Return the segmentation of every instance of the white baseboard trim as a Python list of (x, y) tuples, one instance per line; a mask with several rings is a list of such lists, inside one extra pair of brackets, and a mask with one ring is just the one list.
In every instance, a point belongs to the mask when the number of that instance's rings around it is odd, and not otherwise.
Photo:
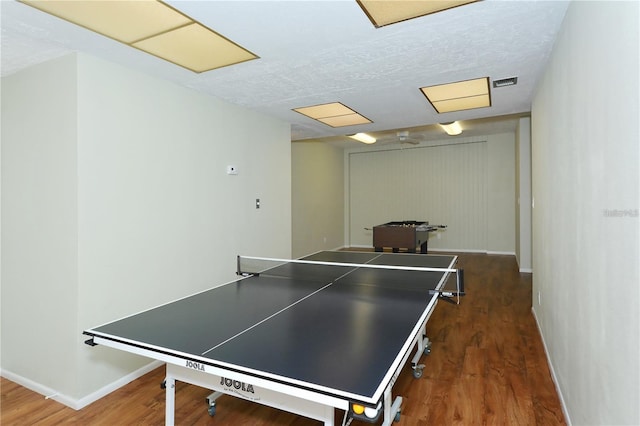
[(510, 256), (514, 256), (516, 255), (515, 252), (511, 252), (495, 251), (487, 251), (486, 253), (489, 255), (501, 255)]
[(119, 379), (88, 395), (78, 400), (77, 401), (77, 410), (81, 409), (90, 404), (102, 398), (112, 392), (165, 364), (162, 361), (155, 360)]
[(568, 412), (563, 396), (562, 392), (558, 385), (558, 381), (553, 364), (551, 360), (543, 333), (537, 316), (534, 307), (531, 308), (542, 342), (544, 350), (548, 365), (556, 391), (560, 400), (561, 407), (566, 421), (568, 426), (572, 425), (571, 419)]
[(443, 252), (462, 253), (479, 254), (485, 254), (489, 253), (485, 250), (463, 249), (456, 249), (442, 248), (438, 247), (438, 248), (431, 247), (428, 249), (428, 253), (436, 252), (434, 253)]
[(125, 376), (82, 398), (76, 399), (60, 393), (53, 389), (27, 378), (6, 370), (0, 370), (0, 375), (32, 391), (43, 395), (45, 399), (50, 399), (58, 402), (75, 410), (79, 410), (100, 399), (134, 380), (165, 364), (156, 360)]
[(520, 267), (519, 272), (524, 273), (533, 273), (533, 270), (530, 268), (521, 268)]
[(9, 371), (4, 369), (2, 369), (0, 373), (1, 376), (39, 394), (43, 395), (45, 399), (51, 399), (61, 403), (67, 406), (75, 409), (74, 399), (66, 395), (61, 394), (55, 390), (32, 380)]
[(429, 248), (429, 253), (434, 252), (449, 252), (458, 253), (481, 254), (492, 255), (509, 256), (515, 256), (515, 252), (490, 251), (486, 250), (462, 249), (434, 248)]

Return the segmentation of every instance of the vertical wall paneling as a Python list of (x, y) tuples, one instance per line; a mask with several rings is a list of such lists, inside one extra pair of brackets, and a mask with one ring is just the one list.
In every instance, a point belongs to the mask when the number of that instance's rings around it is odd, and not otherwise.
[(485, 140), (470, 140), (464, 143), (448, 144), (380, 151), (352, 152), (348, 154), (349, 170), (349, 200), (350, 246), (372, 246), (372, 231), (366, 229), (385, 222), (400, 220), (427, 220), (432, 224), (448, 224), (447, 230), (440, 233), (440, 239), (433, 235), (429, 242), (432, 248), (473, 250), (482, 251), (487, 249), (487, 203), (488, 197), (487, 144)]

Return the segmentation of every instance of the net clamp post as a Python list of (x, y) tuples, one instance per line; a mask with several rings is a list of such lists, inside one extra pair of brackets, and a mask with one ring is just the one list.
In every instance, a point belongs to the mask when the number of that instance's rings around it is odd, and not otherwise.
[(430, 295), (434, 295), (436, 294), (441, 297), (448, 297), (465, 296), (466, 294), (465, 292), (461, 291), (448, 291), (430, 290), (429, 293)]
[(454, 298), (458, 298), (466, 295), (466, 293), (462, 291), (443, 291), (431, 290), (430, 293), (432, 295), (437, 294), (439, 299), (453, 304), (457, 304), (460, 303), (456, 300), (454, 300)]

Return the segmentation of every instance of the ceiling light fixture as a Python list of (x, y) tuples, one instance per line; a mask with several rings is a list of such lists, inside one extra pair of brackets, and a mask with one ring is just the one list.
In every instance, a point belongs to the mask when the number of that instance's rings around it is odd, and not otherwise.
[(476, 79), (420, 88), (420, 89), (437, 112), (442, 113), (472, 109), (491, 106), (491, 100), (489, 88), (489, 77), (485, 77)]
[(372, 123), (373, 122), (355, 111), (339, 102), (333, 102), (335, 103), (330, 103), (292, 109), (294, 111), (321, 122), (332, 127), (341, 127), (355, 125)]
[(373, 137), (365, 133), (357, 133), (352, 135), (348, 135), (349, 137), (359, 141), (366, 144), (372, 144), (376, 142), (376, 138)]
[(446, 123), (441, 123), (439, 124), (445, 131), (448, 135), (453, 136), (459, 135), (462, 133), (462, 129), (460, 125), (457, 121)]
[(427, 0), (415, 1), (381, 0), (356, 0), (372, 23), (377, 28), (434, 13), (474, 2), (478, 0)]
[(64, 1), (18, 0), (22, 3), (120, 42), (195, 72), (199, 73), (251, 60), (259, 57), (159, 0), (115, 1)]

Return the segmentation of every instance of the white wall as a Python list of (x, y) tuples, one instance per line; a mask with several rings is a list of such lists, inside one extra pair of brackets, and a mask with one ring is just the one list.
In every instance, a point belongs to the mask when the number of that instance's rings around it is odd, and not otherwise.
[[(3, 228), (2, 371), (57, 391), (64, 403), (76, 402), (131, 373), (150, 361), (101, 347), (84, 346), (82, 330), (234, 278), (236, 254), (289, 257), (291, 253), (291, 154), (289, 125), (200, 94), (81, 54), (3, 78), (2, 190)], [(226, 175), (227, 164), (238, 166), (238, 176)], [(62, 119), (71, 121), (62, 135), (59, 129)], [(53, 300), (57, 307), (36, 313)], [(51, 263), (55, 271), (33, 267)], [(260, 211), (254, 207), (256, 197), (262, 200)], [(24, 309), (6, 308), (27, 302)], [(16, 200), (25, 205), (14, 213)], [(47, 239), (52, 232), (55, 237), (52, 244)], [(38, 345), (39, 350), (31, 351), (29, 345)]]
[(353, 246), (372, 247), (372, 231), (364, 229), (389, 221), (406, 220), (427, 220), (432, 224), (445, 224), (449, 227), (442, 232), (432, 234), (428, 243), (431, 249), (506, 253), (515, 254), (515, 135), (510, 133), (477, 137), (464, 137), (453, 140), (434, 141), (425, 146), (406, 147), (402, 149), (381, 148), (377, 150), (358, 151), (353, 150), (346, 153), (349, 180), (348, 199), (350, 238), (348, 244)]
[(322, 142), (311, 142), (292, 142), (292, 253), (295, 258), (321, 250), (340, 248), (344, 246), (344, 181), (344, 157), (343, 150)]
[(74, 57), (65, 57), (27, 70), (2, 80), (2, 298), (1, 313), (2, 369), (27, 377), (47, 387), (73, 392), (76, 378), (74, 348), (82, 330), (77, 330), (78, 290), (77, 213), (77, 178), (76, 137), (77, 116), (76, 66)]
[(571, 2), (545, 74), (536, 90), (532, 111), (532, 166), (534, 207), (533, 212), (533, 306), (557, 385), (571, 424), (640, 425), (640, 361), (639, 186), (639, 51), (639, 2)]

